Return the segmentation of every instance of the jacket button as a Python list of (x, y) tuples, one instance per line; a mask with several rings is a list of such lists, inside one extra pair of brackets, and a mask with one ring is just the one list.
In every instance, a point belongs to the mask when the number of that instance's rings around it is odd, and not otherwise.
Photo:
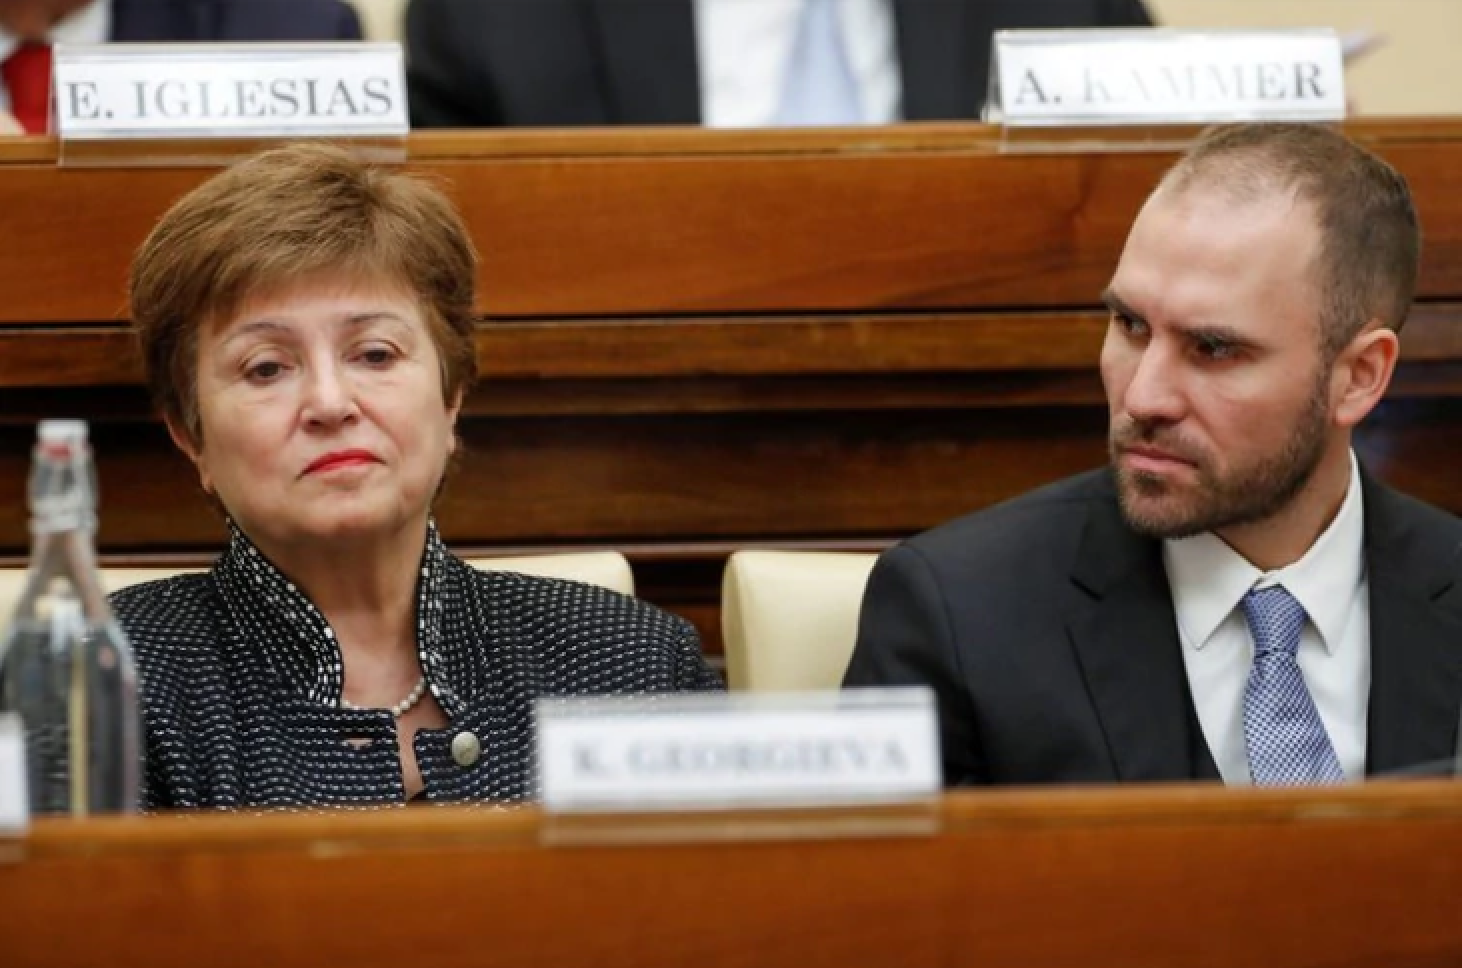
[(473, 766), (479, 759), (481, 754), (481, 744), (477, 736), (469, 731), (461, 731), (451, 739), (450, 747), (452, 758), (459, 766), (465, 768)]

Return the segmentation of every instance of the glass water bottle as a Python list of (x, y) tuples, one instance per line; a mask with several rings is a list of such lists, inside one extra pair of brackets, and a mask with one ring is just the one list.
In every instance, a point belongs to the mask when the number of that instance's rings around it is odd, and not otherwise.
[(132, 652), (108, 605), (95, 558), (97, 491), (86, 423), (73, 420), (51, 420), (40, 423), (29, 488), (32, 548), (25, 587), (0, 639), (0, 713), (18, 713), (25, 738), (28, 793), (32, 814), (84, 814), (135, 811), (139, 804), (140, 765), (137, 678)]

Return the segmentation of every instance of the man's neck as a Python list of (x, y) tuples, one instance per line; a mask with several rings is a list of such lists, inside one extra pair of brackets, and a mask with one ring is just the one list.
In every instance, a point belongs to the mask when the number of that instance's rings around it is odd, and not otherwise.
[(1263, 520), (1220, 530), (1215, 534), (1257, 568), (1265, 572), (1274, 571), (1294, 563), (1303, 557), (1329, 526), (1342, 506), (1349, 488), (1352, 474), (1352, 459), (1348, 439), (1340, 446), (1331, 447), (1309, 480), (1282, 511)]

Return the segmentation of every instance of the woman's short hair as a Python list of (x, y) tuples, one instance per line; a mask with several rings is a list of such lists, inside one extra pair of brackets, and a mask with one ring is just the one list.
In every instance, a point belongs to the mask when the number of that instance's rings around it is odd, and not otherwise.
[(446, 195), (421, 178), (366, 163), (344, 148), (323, 144), (298, 144), (261, 152), (216, 175), (180, 199), (155, 226), (133, 262), (129, 288), (131, 317), (140, 342), (148, 386), (162, 415), (201, 444), (197, 402), (198, 336), (203, 326), (227, 320), (251, 298), (274, 292), (311, 277), (339, 274), (399, 287), (417, 299), (441, 359), (444, 400), (450, 403), (469, 388), (476, 373), (474, 338), (475, 253), (463, 222)]

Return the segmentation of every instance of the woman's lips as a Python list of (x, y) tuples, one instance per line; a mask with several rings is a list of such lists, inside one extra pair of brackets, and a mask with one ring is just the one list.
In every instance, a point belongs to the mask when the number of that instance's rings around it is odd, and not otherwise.
[(327, 472), (360, 465), (379, 463), (379, 459), (373, 453), (363, 450), (345, 450), (324, 455), (311, 462), (305, 469), (305, 475)]

